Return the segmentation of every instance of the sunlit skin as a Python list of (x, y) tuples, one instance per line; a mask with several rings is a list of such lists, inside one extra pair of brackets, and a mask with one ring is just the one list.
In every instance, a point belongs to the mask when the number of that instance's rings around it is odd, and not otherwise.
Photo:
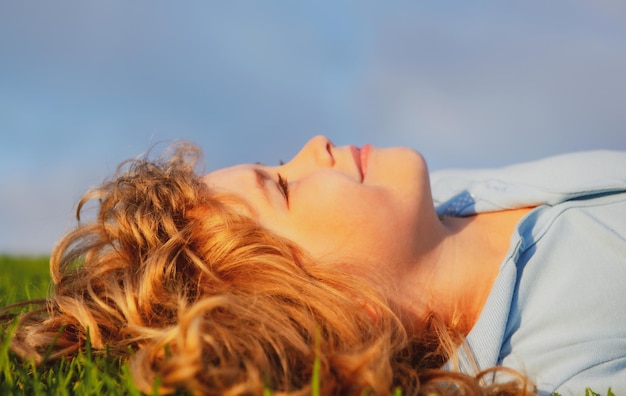
[(497, 272), (497, 265), (506, 251), (507, 241), (487, 227), (512, 228), (518, 215), (489, 220), (489, 216), (440, 220), (434, 209), (426, 164), (422, 156), (414, 150), (401, 147), (389, 148), (334, 146), (326, 137), (316, 136), (308, 142), (292, 160), (279, 166), (247, 164), (217, 170), (204, 176), (205, 183), (212, 189), (233, 194), (244, 200), (254, 211), (257, 219), (263, 226), (295, 242), (320, 264), (346, 265), (354, 274), (375, 283), (404, 311), (418, 319), (433, 310), (445, 317), (451, 317), (453, 311), (465, 312), (464, 327), (470, 327), (476, 319)]

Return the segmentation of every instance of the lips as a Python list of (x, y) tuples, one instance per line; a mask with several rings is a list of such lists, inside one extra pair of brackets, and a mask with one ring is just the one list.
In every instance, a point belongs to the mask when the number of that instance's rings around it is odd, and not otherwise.
[(371, 145), (365, 145), (360, 149), (354, 146), (350, 146), (350, 150), (354, 159), (360, 177), (360, 181), (363, 182), (366, 175), (367, 165), (368, 156), (371, 149)]
[(358, 148), (354, 146), (349, 146), (350, 151), (352, 155), (357, 169), (359, 173), (361, 183), (363, 181), (364, 175), (362, 167), (361, 156), (361, 150)]
[(364, 180), (367, 173), (368, 161), (370, 153), (372, 146), (369, 144), (365, 144), (360, 150), (360, 167), (362, 178), (362, 180)]

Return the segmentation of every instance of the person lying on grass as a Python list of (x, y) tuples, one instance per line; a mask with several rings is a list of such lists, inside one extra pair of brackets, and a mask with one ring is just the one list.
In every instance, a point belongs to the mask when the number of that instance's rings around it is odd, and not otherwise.
[[(10, 348), (23, 357), (55, 359), (76, 354), (89, 338), (93, 350), (128, 359), (137, 387), (149, 393), (158, 377), (161, 393), (182, 389), (198, 394), (309, 394), (314, 373), (321, 394), (388, 394), (399, 388), (405, 394), (580, 394), (588, 387), (626, 393), (626, 287), (626, 153), (605, 151), (570, 154), (500, 169), (429, 171), (421, 154), (409, 148), (337, 147), (323, 136), (312, 138), (290, 162), (276, 166), (245, 164), (202, 174), (195, 171), (202, 152), (194, 145), (179, 143), (157, 159), (146, 156), (123, 163), (112, 178), (84, 195), (77, 207), (78, 226), (62, 238), (51, 255), (52, 293), (44, 307), (22, 315)], [(94, 220), (80, 220), (90, 201), (98, 206)]]

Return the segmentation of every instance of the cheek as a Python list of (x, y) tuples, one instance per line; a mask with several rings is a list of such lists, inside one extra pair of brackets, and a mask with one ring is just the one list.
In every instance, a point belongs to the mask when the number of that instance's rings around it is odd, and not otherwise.
[[(293, 205), (291, 209), (293, 216), (302, 220), (304, 226), (309, 226), (313, 229), (328, 228), (332, 226), (342, 226), (350, 229), (364, 225), (371, 216), (371, 212), (384, 207), (388, 204), (388, 200), (380, 188), (369, 188), (351, 181), (345, 182), (340, 178), (334, 179), (330, 178), (321, 182), (319, 179), (302, 186), (296, 186)], [(340, 231), (341, 228), (334, 231)]]
[(291, 225), (293, 239), (307, 250), (315, 257), (332, 255), (337, 256), (373, 255), (382, 250), (388, 244), (384, 241), (393, 231), (393, 215), (389, 201), (382, 190), (371, 188), (361, 187), (354, 189), (340, 188), (334, 189), (330, 188), (326, 194), (321, 194), (317, 197), (310, 197), (299, 202), (303, 205), (296, 208), (295, 202), (291, 214), (296, 223)]

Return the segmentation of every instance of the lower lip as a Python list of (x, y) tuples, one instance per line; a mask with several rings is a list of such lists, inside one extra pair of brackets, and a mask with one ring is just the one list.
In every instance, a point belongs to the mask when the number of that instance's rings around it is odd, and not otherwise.
[(365, 179), (367, 172), (368, 161), (370, 152), (372, 148), (372, 146), (368, 144), (365, 144), (360, 150), (360, 160), (362, 173), (363, 177), (363, 181)]

